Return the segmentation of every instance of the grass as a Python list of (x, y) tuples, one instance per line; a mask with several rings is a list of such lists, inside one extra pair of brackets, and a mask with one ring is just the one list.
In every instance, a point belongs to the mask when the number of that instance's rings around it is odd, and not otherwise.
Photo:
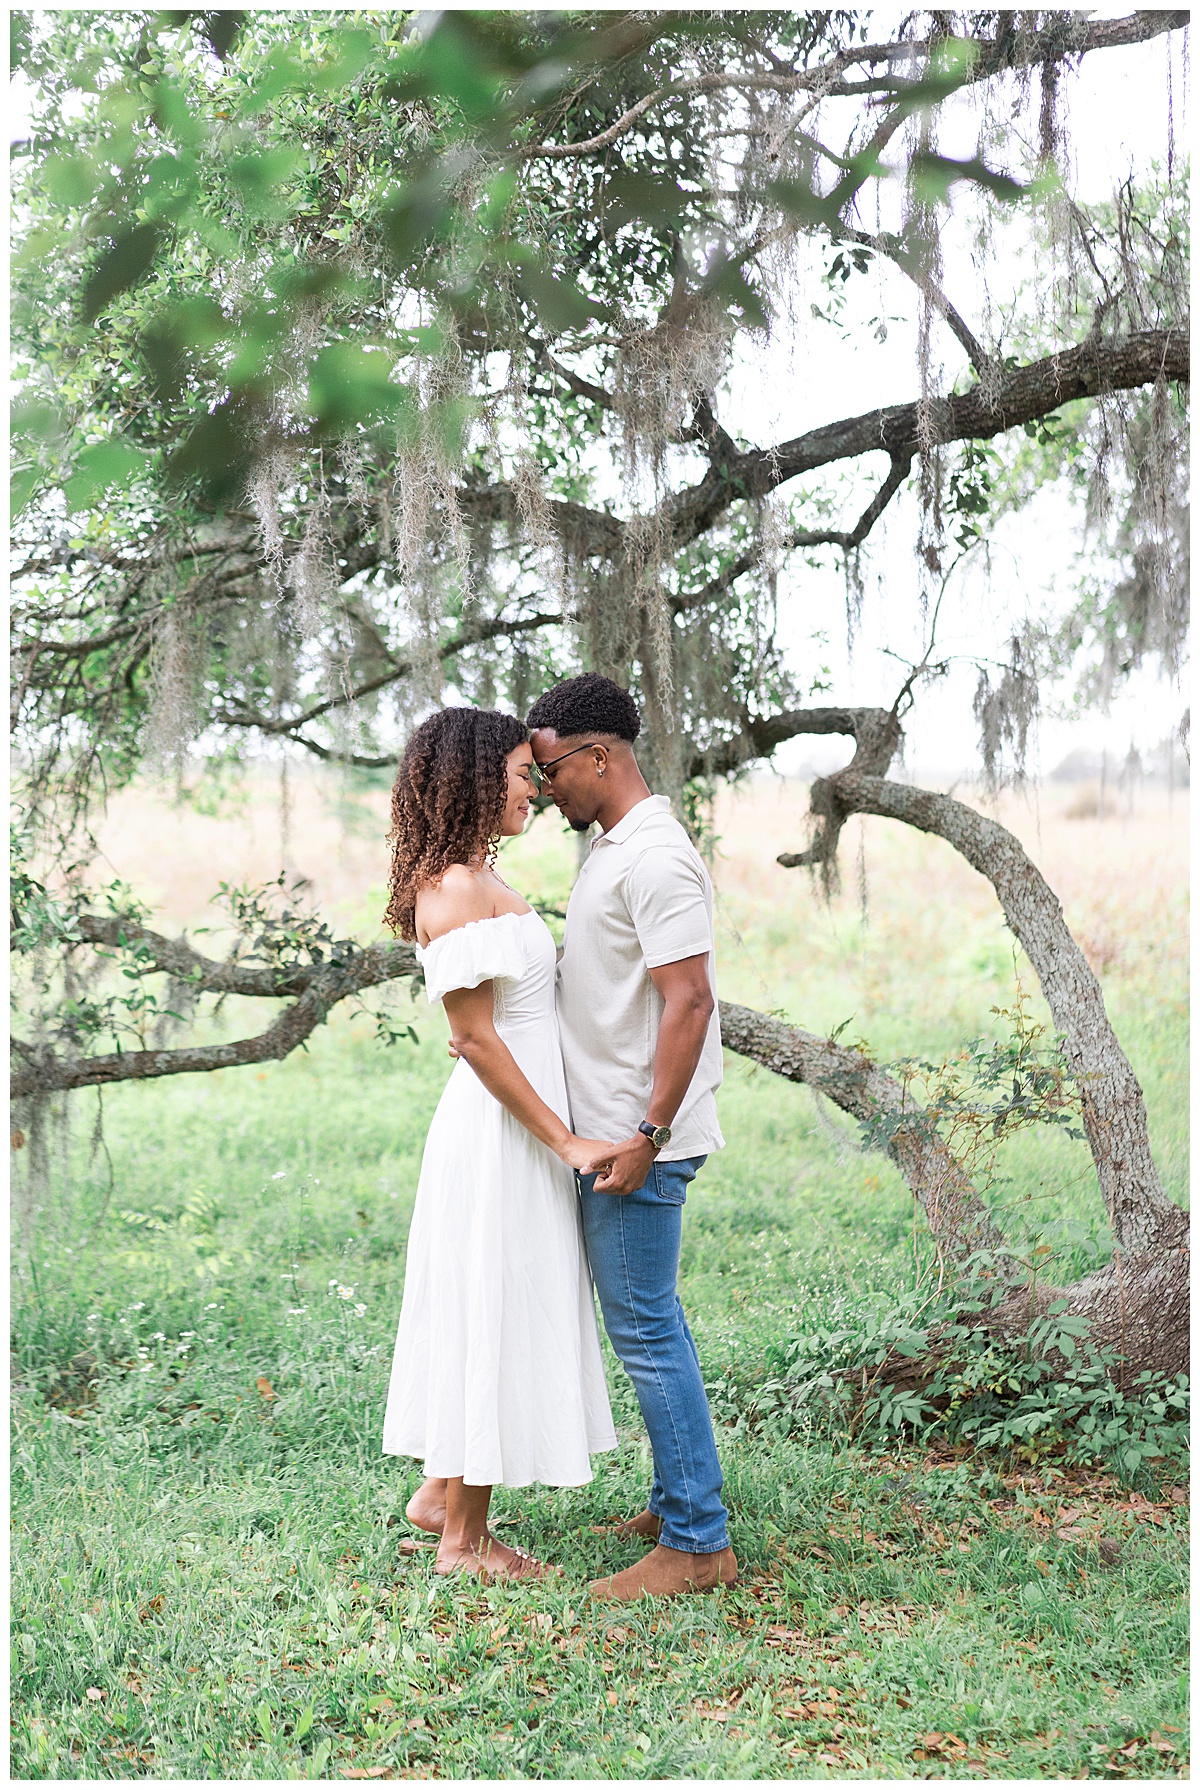
[[(724, 1428), (719, 1436), (742, 1583), (717, 1598), (613, 1611), (588, 1602), (585, 1582), (638, 1556), (597, 1529), (643, 1501), (649, 1470), (635, 1403), (618, 1369), (611, 1375), (621, 1445), (583, 1490), (497, 1493), (501, 1531), (560, 1563), (554, 1587), (487, 1588), (436, 1579), (428, 1549), (405, 1554), (402, 1509), (418, 1469), (377, 1452), (423, 1130), (448, 1069), (440, 1020), (417, 1003), (418, 1044), (380, 1050), (363, 1022), (336, 1017), (305, 1054), (275, 1066), (115, 1090), (104, 1097), (105, 1162), (82, 1115), (72, 1169), (58, 1173), (14, 1293), (13, 1775), (24, 1777), (262, 1778), (355, 1775), (526, 1778), (1152, 1777), (1186, 1775), (1186, 1506), (1166, 1473), (1145, 1472), (1130, 1486), (1103, 1472), (915, 1449), (869, 1450), (836, 1433)], [(799, 1090), (731, 1061), (721, 1107), (729, 1149), (709, 1163), (688, 1200), (681, 1286), (708, 1374), (753, 1384), (786, 1339), (911, 1286), (923, 1260), (909, 1198), (886, 1161), (859, 1153), (852, 1128)], [(725, 811), (719, 865), (723, 992), (824, 1030), (845, 1019), (882, 1054), (936, 1053), (995, 1023), (988, 1008), (1011, 997), (1014, 961), (990, 905), (935, 844), (883, 829), (867, 834), (868, 921), (853, 888), (829, 910), (752, 857), (764, 799)], [(1177, 1198), (1186, 1179), (1181, 886), (1164, 833), (1145, 888), (1113, 871), (1115, 833), (1047, 821), (1041, 859), (1103, 969), (1110, 1008), (1145, 1086), (1159, 1161)], [(1018, 1230), (1057, 1238), (1064, 1272), (1085, 1263), (1081, 1226), (1105, 1249), (1105, 1222), (1078, 1145), (1034, 1134), (1009, 1149), (995, 1195)], [(505, 874), (553, 899), (570, 879), (565, 842), (544, 830), (514, 852)]]

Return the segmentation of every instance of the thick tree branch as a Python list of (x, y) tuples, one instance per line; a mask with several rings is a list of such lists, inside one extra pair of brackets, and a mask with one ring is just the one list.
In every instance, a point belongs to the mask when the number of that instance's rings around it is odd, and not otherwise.
[[(894, 457), (887, 477), (851, 530), (792, 530), (785, 536), (782, 545), (784, 551), (801, 547), (836, 546), (845, 551), (852, 551), (863, 543), (911, 469), (911, 455)], [(761, 551), (752, 549), (738, 556), (719, 574), (697, 590), (679, 594), (671, 601), (674, 614), (683, 614), (703, 606), (728, 590), (736, 580), (761, 564)]]
[(297, 997), (262, 1034), (230, 1043), (64, 1058), (49, 1050), (17, 1046), (26, 1063), (11, 1076), (11, 1098), (20, 1100), (33, 1094), (218, 1069), (282, 1059), (306, 1039), (337, 1002), (372, 987), (407, 976), (420, 977), (420, 966), (412, 945), (398, 944), (361, 947), (342, 940), (334, 962), (272, 966), (217, 962), (202, 955), (183, 939), (169, 939), (119, 917), (80, 915), (76, 929), (82, 942), (118, 948), (124, 943), (143, 947), (146, 972), (163, 972), (201, 992), (266, 997)]
[[(1068, 401), (1152, 384), (1159, 378), (1186, 381), (1190, 378), (1190, 348), (1187, 328), (1139, 331), (1117, 341), (1089, 341), (1026, 366), (1010, 369), (965, 393), (932, 400), (927, 412), (931, 440), (943, 444), (972, 439), (987, 439), (1052, 412)], [(895, 457), (916, 454), (920, 446), (916, 400), (828, 424), (772, 448), (751, 450), (711, 470), (699, 484), (674, 496), (667, 506), (677, 544), (684, 544), (705, 531), (736, 497), (760, 497), (803, 474), (880, 448)]]
[[(959, 1263), (980, 1250), (1004, 1250), (1004, 1238), (968, 1177), (901, 1085), (862, 1054), (769, 1016), (733, 1003), (720, 1002), (722, 1043), (728, 1048), (790, 1081), (805, 1083), (862, 1123), (889, 1118), (887, 1152), (923, 1208), (938, 1249)], [(1014, 1275), (1009, 1256), (997, 1255), (996, 1267), (1003, 1279)]]
[(1177, 1246), (1187, 1220), (1163, 1189), (1152, 1157), (1143, 1093), (1109, 1021), (1099, 983), (1070, 932), (1058, 900), (1013, 833), (954, 798), (891, 781), (884, 775), (902, 737), (896, 709), (795, 711), (756, 724), (763, 742), (804, 732), (841, 732), (856, 739), (855, 757), (844, 770), (813, 783), (810, 800), (820, 831), (809, 850), (779, 856), (785, 868), (830, 864), (844, 820), (853, 813), (884, 815), (945, 839), (992, 883), (1009, 927), (1034, 968), (1081, 1090), (1084, 1125), (1116, 1242), (1131, 1253)]

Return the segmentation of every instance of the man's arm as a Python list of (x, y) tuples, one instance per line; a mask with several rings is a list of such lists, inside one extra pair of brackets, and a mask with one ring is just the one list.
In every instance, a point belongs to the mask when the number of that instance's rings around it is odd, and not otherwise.
[[(664, 1003), (657, 1039), (652, 1086), (645, 1116), (656, 1125), (671, 1126), (697, 1069), (715, 1003), (708, 975), (708, 953), (704, 953), (650, 969), (649, 974)], [(609, 1169), (596, 1178), (595, 1189), (617, 1195), (629, 1194), (644, 1183), (657, 1153), (648, 1137), (640, 1132), (613, 1147)]]

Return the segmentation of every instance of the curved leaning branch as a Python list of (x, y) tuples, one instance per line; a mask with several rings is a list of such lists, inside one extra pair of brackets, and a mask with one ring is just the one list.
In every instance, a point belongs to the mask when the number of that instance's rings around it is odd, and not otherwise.
[[(886, 1150), (922, 1207), (939, 1250), (960, 1263), (979, 1250), (1004, 1251), (1005, 1240), (975, 1188), (932, 1125), (926, 1123), (900, 1083), (860, 1053), (744, 1006), (720, 1002), (721, 1038), (724, 1046), (790, 1081), (807, 1084), (860, 1122), (885, 1120)], [(1005, 1279), (1016, 1275), (1008, 1254), (997, 1254), (996, 1269)]]
[(820, 726), (804, 727), (802, 710), (787, 718), (791, 732), (844, 732), (857, 740), (856, 756), (844, 770), (814, 782), (810, 800), (819, 831), (807, 851), (779, 855), (783, 867), (827, 866), (833, 859), (842, 825), (851, 814), (868, 813), (897, 820), (947, 840), (993, 886), (1009, 927), (1032, 963), (1081, 1090), (1084, 1125), (1116, 1243), (1129, 1253), (1178, 1247), (1187, 1229), (1187, 1217), (1164, 1191), (1152, 1156), (1143, 1091), (1108, 1019), (1100, 985), (1071, 933), (1057, 897), (1013, 833), (956, 798), (890, 780), (884, 775), (901, 736), (895, 710), (817, 710)]
[(198, 993), (235, 994), (263, 998), (295, 998), (262, 1034), (231, 1042), (70, 1058), (13, 1041), (23, 1061), (10, 1080), (10, 1098), (21, 1099), (35, 1094), (243, 1066), (284, 1058), (305, 1041), (339, 1001), (383, 983), (422, 974), (414, 948), (406, 944), (360, 947), (344, 944), (334, 962), (273, 967), (209, 959), (181, 938), (172, 940), (121, 918), (82, 914), (77, 923), (79, 941), (100, 946), (137, 948), (144, 973), (163, 972)]

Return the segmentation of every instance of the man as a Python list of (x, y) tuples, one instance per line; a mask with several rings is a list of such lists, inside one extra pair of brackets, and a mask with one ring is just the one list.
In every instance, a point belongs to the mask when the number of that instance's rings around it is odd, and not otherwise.
[(641, 717), (631, 696), (609, 679), (591, 673), (566, 681), (540, 696), (527, 717), (540, 778), (565, 818), (579, 833), (600, 825), (569, 902), (557, 1000), (572, 1121), (579, 1135), (620, 1140), (604, 1173), (580, 1177), (586, 1248), (609, 1337), (636, 1390), (654, 1458), (654, 1482), (647, 1510), (620, 1525), (620, 1533), (658, 1541), (641, 1563), (592, 1585), (593, 1593), (621, 1601), (704, 1591), (736, 1581), (737, 1569), (720, 1494), (723, 1481), (697, 1354), (676, 1289), (685, 1190), (712, 1150), (723, 1148), (714, 1095), (723, 1073), (716, 1000), (711, 884), (702, 861), (663, 795), (652, 795), (633, 754)]

